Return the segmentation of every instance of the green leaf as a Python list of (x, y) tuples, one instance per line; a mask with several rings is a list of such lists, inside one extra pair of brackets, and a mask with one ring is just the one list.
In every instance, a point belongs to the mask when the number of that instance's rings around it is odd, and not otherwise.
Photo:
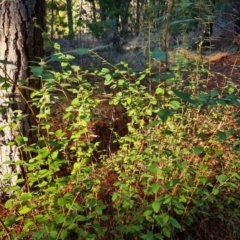
[(234, 190), (238, 188), (239, 187), (235, 184), (231, 182), (228, 182), (227, 185), (228, 187)]
[(152, 53), (152, 57), (158, 60), (163, 61), (167, 60), (169, 58), (168, 54), (165, 54), (167, 53), (161, 50), (154, 50)]
[(170, 23), (170, 26), (177, 24), (188, 23), (192, 22), (196, 22), (196, 19), (194, 18), (190, 19), (187, 19), (177, 20)]
[(168, 109), (163, 109), (158, 112), (158, 117), (164, 122), (166, 122), (172, 111)]
[(60, 236), (60, 239), (64, 240), (64, 238), (65, 240), (68, 234), (68, 231), (66, 229), (62, 229)]
[(5, 82), (0, 86), (0, 90), (3, 89), (1, 90), (5, 90), (13, 86), (11, 85), (13, 84), (7, 83), (9, 82)]
[(55, 151), (51, 153), (51, 157), (53, 160), (57, 159), (58, 155), (59, 152), (57, 151)]
[(56, 224), (60, 224), (64, 222), (66, 218), (64, 214), (62, 213), (58, 214), (55, 218), (55, 220)]
[(63, 197), (59, 198), (57, 201), (58, 205), (62, 207), (66, 205), (67, 202), (65, 198)]
[(219, 175), (216, 177), (220, 184), (224, 183), (228, 178), (225, 174), (220, 174), (222, 175)]
[(89, 49), (87, 48), (80, 48), (76, 49), (69, 51), (65, 52), (68, 53), (76, 53), (80, 55), (84, 55), (88, 53), (89, 51)]
[(150, 240), (154, 239), (153, 236), (153, 232), (148, 230), (146, 236), (145, 234), (144, 240)]
[(45, 32), (43, 32), (42, 35), (43, 39), (49, 39), (50, 38), (50, 34), (49, 34)]
[(200, 153), (204, 152), (204, 148), (200, 146), (197, 146), (193, 148), (193, 153), (197, 155), (202, 154)]
[(175, 218), (171, 217), (170, 218), (170, 222), (172, 226), (178, 229), (181, 229), (181, 227), (179, 223)]
[(147, 128), (155, 127), (157, 125), (161, 122), (160, 120), (157, 120), (149, 122), (149, 125), (148, 123)]
[(0, 63), (6, 65), (8, 64), (15, 65), (14, 63), (6, 60), (0, 60)]
[(47, 229), (43, 228), (45, 229), (41, 229), (39, 230), (34, 232), (33, 235), (34, 239), (38, 240), (43, 239), (43, 235), (47, 232)]
[(31, 211), (31, 208), (27, 207), (28, 206), (24, 206), (19, 209), (19, 214), (21, 214), (22, 215), (27, 213)]
[(155, 213), (158, 213), (160, 209), (161, 203), (159, 201), (155, 201), (152, 203), (152, 207)]
[(130, 105), (132, 101), (133, 100), (129, 97), (127, 97), (126, 100), (128, 105)]
[(39, 188), (42, 188), (48, 185), (49, 183), (46, 181), (42, 181), (41, 183), (37, 185)]
[(73, 105), (79, 105), (79, 99), (78, 98), (74, 98), (71, 103), (71, 105), (75, 106)]
[(186, 102), (188, 102), (194, 105), (198, 102), (196, 100), (192, 100), (191, 97), (191, 95), (190, 94), (181, 92), (176, 89), (172, 91), (174, 92), (174, 94), (181, 99)]
[(153, 163), (150, 165), (150, 169), (149, 169), (151, 173), (156, 174), (157, 174), (158, 170), (158, 164), (157, 163)]
[(216, 137), (217, 135), (219, 138), (219, 139), (223, 140), (223, 141), (227, 139), (226, 133), (221, 131), (217, 131)]
[(86, 217), (83, 215), (78, 215), (77, 219), (79, 222), (83, 222), (86, 221)]
[(170, 103), (169, 103), (172, 108), (175, 109), (179, 109), (180, 107), (181, 106), (179, 101), (172, 100), (174, 101), (170, 101)]
[(152, 215), (152, 210), (146, 210), (143, 214), (143, 216), (147, 217), (151, 215)]
[(71, 55), (67, 54), (65, 56), (66, 59), (71, 60), (75, 59), (75, 57)]
[(215, 149), (215, 152), (217, 156), (223, 156), (224, 152), (220, 149)]
[(151, 98), (150, 101), (150, 102), (152, 105), (156, 105), (157, 104), (157, 100), (155, 98)]
[(186, 155), (190, 154), (190, 152), (187, 148), (183, 148), (180, 152), (181, 155)]
[(8, 216), (10, 217), (6, 217), (4, 220), (4, 224), (7, 226), (11, 226), (11, 228), (13, 224), (16, 223), (18, 218), (16, 217), (18, 216)]
[(11, 209), (13, 205), (14, 200), (12, 199), (10, 199), (6, 201), (5, 206), (7, 209)]
[(126, 82), (127, 81), (123, 79), (119, 79), (118, 82), (118, 86), (123, 86)]
[(20, 197), (21, 202), (22, 201), (29, 200), (32, 198), (32, 194), (30, 193), (22, 193)]
[(0, 83), (4, 83), (9, 81), (9, 79), (4, 77), (1, 77), (0, 75)]
[(96, 206), (95, 210), (98, 215), (102, 215), (102, 207), (98, 206)]
[(175, 75), (170, 73), (166, 73), (168, 74), (164, 74), (158, 75), (153, 78), (153, 82), (159, 82), (163, 80), (171, 81), (171, 80), (175, 79)]
[(105, 76), (105, 80), (104, 84), (107, 85), (111, 84), (113, 80), (113, 79), (111, 74), (106, 74)]
[(170, 230), (168, 228), (164, 227), (162, 231), (163, 231), (164, 236), (168, 237), (169, 238), (170, 238), (171, 234)]
[(52, 54), (51, 57), (51, 61), (61, 61), (61, 57), (64, 55), (61, 53), (55, 53), (57, 54)]
[(164, 239), (163, 235), (159, 233), (155, 233), (154, 235), (154, 239), (160, 239), (160, 240)]
[(228, 94), (232, 94), (235, 90), (233, 87), (229, 87), (228, 92)]
[(32, 226), (34, 226), (35, 223), (32, 221), (28, 219), (25, 223), (23, 229), (24, 231), (28, 230), (29, 231)]
[(212, 191), (213, 195), (217, 195), (219, 193), (219, 189), (214, 188)]
[(109, 73), (109, 69), (107, 68), (102, 68), (101, 70), (101, 74), (104, 74)]
[(174, 208), (175, 213), (179, 215), (183, 215), (184, 211), (185, 210), (180, 210), (176, 208)]
[(39, 66), (30, 66), (31, 71), (34, 75), (35, 76), (37, 77), (42, 76), (43, 71), (43, 67)]
[(75, 202), (72, 206), (73, 211), (74, 210), (78, 210), (76, 211), (81, 212), (83, 211), (83, 207), (79, 205), (79, 204)]
[(119, 195), (119, 194), (120, 193), (114, 192), (112, 196), (112, 201), (114, 202), (117, 198), (118, 200)]
[(163, 130), (163, 134), (166, 135), (172, 135), (174, 133), (170, 130), (168, 129), (164, 129), (166, 130)]
[(212, 97), (214, 97), (218, 96), (219, 93), (218, 90), (212, 90), (210, 93), (211, 98)]
[(54, 43), (53, 47), (55, 48), (53, 49), (60, 50), (61, 48), (60, 44), (56, 43)]
[(158, 87), (155, 92), (157, 95), (163, 95), (165, 91), (163, 88)]
[(172, 202), (175, 207), (182, 210), (186, 210), (185, 209), (184, 205), (180, 202), (179, 203), (179, 199), (174, 199)]
[(49, 218), (45, 215), (39, 214), (35, 216), (34, 215), (34, 220), (38, 222), (39, 223), (45, 223), (48, 219)]
[(38, 172), (38, 176), (39, 178), (43, 178), (50, 175), (52, 173), (50, 171), (46, 169), (43, 169)]
[(110, 46), (108, 45), (101, 45), (103, 46), (98, 46), (90, 50), (93, 51), (94, 51), (106, 49)]
[(167, 194), (167, 195), (164, 196), (164, 200), (163, 204), (167, 204), (171, 202), (172, 200), (172, 195)]
[(51, 230), (53, 231), (50, 231), (50, 236), (54, 238), (55, 240), (57, 238), (58, 234), (59, 233), (55, 230)]
[(18, 136), (17, 137), (16, 135), (15, 140), (18, 144), (18, 145), (22, 145), (26, 143), (28, 139), (24, 137)]
[(100, 219), (104, 221), (107, 221), (109, 219), (108, 216), (103, 215), (99, 217), (101, 218)]
[(157, 182), (152, 184), (151, 189), (153, 193), (157, 193), (160, 187), (160, 184)]

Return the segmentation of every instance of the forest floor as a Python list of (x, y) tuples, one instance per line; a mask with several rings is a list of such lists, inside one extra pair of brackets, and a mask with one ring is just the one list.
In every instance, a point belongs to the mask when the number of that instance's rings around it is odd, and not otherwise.
[[(205, 67), (208, 71), (208, 73), (205, 77), (207, 78), (207, 90), (219, 89), (223, 89), (229, 81), (235, 84), (240, 85), (240, 53), (235, 48), (235, 52), (224, 51), (218, 50), (211, 54), (204, 55), (203, 58), (205, 63)], [(217, 237), (216, 233), (220, 228), (219, 224), (216, 228), (211, 226), (205, 228), (208, 232), (209, 239), (218, 239), (225, 240), (226, 236), (221, 239), (219, 234)], [(0, 208), (0, 219), (3, 219), (9, 216), (13, 213), (5, 208), (4, 205), (5, 199), (1, 199)], [(115, 178), (114, 174), (109, 174), (109, 179), (105, 179), (105, 184), (108, 188), (112, 188), (113, 184), (114, 184)], [(13, 229), (16, 233), (20, 233), (23, 227), (20, 220), (19, 225), (15, 225), (14, 229)], [(100, 130), (99, 130), (102, 134), (101, 139), (97, 139), (100, 141), (104, 141), (104, 139), (108, 138), (107, 133), (104, 137), (104, 132), (99, 122)], [(95, 126), (95, 132), (99, 131), (96, 128), (97, 124)], [(220, 234), (224, 234), (223, 230)]]
[(227, 82), (231, 81), (236, 84), (240, 84), (240, 52), (232, 53), (221, 53), (221, 52), (211, 57), (209, 57), (209, 78), (208, 85), (209, 89), (219, 89), (225, 86)]

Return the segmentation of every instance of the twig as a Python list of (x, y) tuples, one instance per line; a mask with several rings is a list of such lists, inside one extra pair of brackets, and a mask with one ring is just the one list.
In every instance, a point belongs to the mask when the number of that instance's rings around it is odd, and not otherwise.
[(10, 234), (8, 229), (1, 219), (0, 217), (0, 225), (1, 225), (3, 229), (6, 234), (8, 240), (13, 240)]

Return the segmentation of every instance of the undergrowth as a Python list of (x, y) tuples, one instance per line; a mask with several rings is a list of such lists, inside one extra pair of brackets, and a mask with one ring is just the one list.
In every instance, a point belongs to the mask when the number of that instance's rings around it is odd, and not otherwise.
[[(31, 93), (31, 106), (39, 110), (37, 117), (38, 140), (30, 146), (25, 146), (25, 139), (19, 136), (15, 142), (30, 158), (29, 162), (19, 161), (25, 171), (25, 178), (18, 178), (18, 185), (11, 188), (12, 196), (4, 203), (9, 215), (0, 221), (3, 227), (0, 233), (1, 239), (146, 239), (210, 239), (209, 235), (214, 234), (213, 239), (239, 239), (240, 201), (239, 190), (240, 169), (239, 160), (240, 154), (239, 149), (240, 139), (239, 88), (231, 82), (221, 89), (208, 89), (205, 76), (208, 71), (204, 66), (187, 60), (181, 57), (164, 73), (151, 76), (151, 68), (139, 74), (132, 71), (124, 61), (113, 67), (88, 72), (70, 64), (72, 56), (60, 53), (60, 46), (54, 44), (55, 48), (58, 52), (49, 58), (43, 59), (39, 66), (30, 68), (36, 78), (41, 78), (43, 88)], [(60, 61), (62, 71), (57, 72), (49, 68), (51, 61)], [(161, 62), (163, 52), (157, 51), (152, 54), (157, 61)], [(221, 233), (214, 230), (220, 226)]]

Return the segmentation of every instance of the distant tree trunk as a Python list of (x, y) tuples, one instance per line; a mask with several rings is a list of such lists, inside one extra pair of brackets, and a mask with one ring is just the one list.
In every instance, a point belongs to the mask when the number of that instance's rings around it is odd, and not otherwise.
[(54, 9), (55, 5), (54, 7), (55, 3), (54, 5), (54, 0), (51, 0), (51, 41), (53, 39), (54, 33)]
[(92, 7), (93, 17), (93, 21), (96, 22), (97, 20), (96, 11), (96, 7), (95, 0), (93, 0), (92, 3)]
[[(19, 80), (27, 80), (27, 87), (36, 88), (40, 88), (40, 81), (34, 80), (28, 80), (30, 73), (28, 66), (30, 61), (35, 60), (35, 57), (41, 57), (43, 53), (42, 29), (34, 27), (36, 22), (39, 27), (44, 27), (44, 22), (45, 0), (15, 0), (13, 1), (3, 1), (0, 5), (0, 60), (5, 60), (13, 64), (4, 64), (0, 63), (0, 74), (1, 78), (0, 91), (0, 170), (0, 191), (2, 191), (4, 186), (9, 185), (14, 185), (16, 182), (17, 175), (24, 175), (20, 167), (17, 167), (12, 164), (2, 164), (6, 161), (13, 163), (21, 159), (27, 161), (26, 157), (21, 156), (19, 148), (14, 144), (8, 144), (14, 141), (16, 136), (21, 135), (27, 137), (29, 142), (35, 141), (34, 132), (30, 131), (35, 119), (26, 102), (29, 98), (30, 92), (24, 88), (18, 88)], [(20, 121), (15, 117), (23, 114), (29, 116), (23, 120)], [(3, 181), (3, 176), (7, 174), (13, 174), (8, 179)], [(12, 82), (10, 86), (6, 86), (10, 79)], [(11, 128), (10, 126), (14, 124), (19, 127)], [(7, 79), (4, 84), (3, 79)], [(4, 85), (7, 88), (3, 89)], [(9, 126), (2, 128), (7, 125)]]
[(100, 12), (100, 16), (101, 22), (105, 22), (107, 20), (107, 16), (106, 12), (107, 10), (104, 0), (99, 0)]
[(136, 27), (135, 25), (136, 32), (136, 36), (138, 36), (140, 31), (140, 0), (137, 0), (136, 5)]
[(128, 22), (129, 12), (130, 4), (131, 0), (127, 0), (129, 1), (126, 1), (124, 6), (123, 13), (121, 17), (121, 21), (122, 25), (121, 34), (122, 37), (127, 37), (128, 35)]
[(72, 0), (68, 0), (66, 1), (67, 3), (67, 11), (68, 23), (68, 27), (69, 31), (68, 35), (70, 39), (73, 39), (74, 35), (73, 23), (72, 8)]

